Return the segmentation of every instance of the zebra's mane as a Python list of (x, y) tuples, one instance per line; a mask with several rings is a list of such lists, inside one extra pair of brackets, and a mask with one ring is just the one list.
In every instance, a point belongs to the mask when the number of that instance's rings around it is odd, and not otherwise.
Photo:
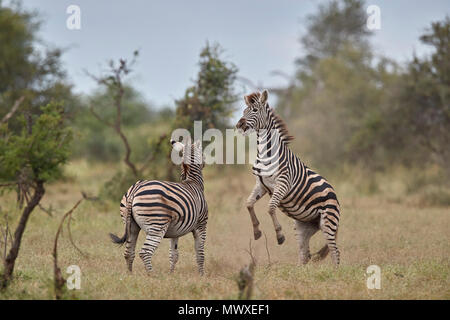
[(270, 108), (270, 113), (273, 119), (277, 129), (279, 130), (281, 137), (286, 143), (287, 144), (289, 144), (294, 138), (293, 136), (289, 134), (286, 123), (276, 114), (273, 108)]
[(246, 101), (247, 101), (252, 105), (258, 103), (261, 95), (259, 92), (254, 92), (246, 96)]

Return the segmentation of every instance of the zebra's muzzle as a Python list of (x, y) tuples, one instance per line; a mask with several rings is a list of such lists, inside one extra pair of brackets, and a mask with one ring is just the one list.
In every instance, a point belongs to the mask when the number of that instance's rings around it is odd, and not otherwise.
[(248, 130), (250, 128), (247, 125), (246, 120), (245, 118), (241, 118), (238, 122), (236, 126), (237, 129), (241, 131), (242, 130), (244, 132)]

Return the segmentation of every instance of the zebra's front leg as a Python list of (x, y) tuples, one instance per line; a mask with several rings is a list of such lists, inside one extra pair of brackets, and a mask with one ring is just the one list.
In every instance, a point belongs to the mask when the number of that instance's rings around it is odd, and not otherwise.
[(274, 226), (276, 233), (277, 241), (280, 246), (285, 240), (285, 237), (282, 232), (282, 228), (276, 216), (276, 210), (279, 206), (280, 202), (284, 197), (287, 192), (287, 188), (283, 185), (278, 182), (274, 189), (271, 199), (269, 203), (269, 215), (271, 216)]
[(205, 275), (204, 274), (204, 246), (206, 238), (206, 223), (201, 225), (196, 229), (193, 232), (195, 243), (196, 258), (198, 266), (198, 270), (201, 276)]
[(178, 238), (173, 238), (171, 239), (170, 256), (170, 273), (173, 273), (177, 262), (179, 257), (178, 250)]
[(148, 273), (152, 272), (152, 257), (155, 251), (159, 245), (167, 230), (170, 223), (168, 223), (164, 225), (153, 224), (149, 225), (146, 231), (146, 239), (140, 251), (139, 255), (143, 262)]
[(257, 183), (254, 188), (252, 192), (247, 200), (246, 204), (250, 215), (253, 227), (254, 235), (254, 239), (257, 240), (261, 237), (262, 234), (259, 228), (259, 224), (260, 224), (256, 216), (254, 209), (254, 204), (265, 195), (266, 191), (259, 183)]

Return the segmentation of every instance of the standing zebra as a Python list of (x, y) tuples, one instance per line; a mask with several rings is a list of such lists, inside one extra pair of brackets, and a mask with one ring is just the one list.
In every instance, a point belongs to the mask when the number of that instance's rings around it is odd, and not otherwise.
[(204, 159), (200, 141), (196, 141), (193, 145), (189, 141), (186, 145), (171, 140), (171, 144), (176, 151), (182, 151), (183, 160), (182, 167), (182, 179), (181, 183), (151, 180), (140, 180), (130, 187), (122, 199), (120, 206), (120, 213), (125, 225), (125, 233), (122, 239), (110, 233), (112, 241), (118, 244), (126, 243), (124, 256), (130, 272), (132, 271), (132, 266), (135, 255), (136, 242), (141, 228), (146, 234), (146, 239), (139, 254), (148, 272), (152, 270), (151, 259), (162, 238), (171, 238), (170, 257), (170, 271), (173, 272), (178, 258), (178, 238), (192, 231), (195, 241), (195, 248), (199, 274), (204, 275), (204, 245), (206, 237), (206, 228), (208, 216), (208, 209), (204, 194), (204, 183), (202, 173), (204, 165)]
[(336, 244), (336, 239), (340, 215), (339, 203), (332, 187), (324, 178), (307, 167), (288, 147), (289, 142), (294, 138), (288, 134), (285, 123), (280, 119), (268, 105), (268, 93), (266, 89), (262, 93), (256, 92), (244, 97), (247, 108), (243, 111), (243, 116), (237, 123), (236, 127), (244, 136), (254, 131), (257, 135), (257, 156), (252, 169), (253, 173), (256, 177), (256, 184), (247, 201), (247, 207), (252, 221), (255, 241), (260, 237), (259, 222), (255, 214), (254, 207), (255, 202), (268, 193), (271, 197), (269, 204), (269, 212), (275, 228), (278, 244), (282, 244), (285, 239), (275, 213), (277, 207), (281, 209), (286, 215), (294, 219), (296, 234), (299, 245), (299, 262), (305, 264), (310, 260), (309, 239), (320, 229), (325, 236), (326, 244), (320, 251), (316, 253), (315, 260), (324, 259), (330, 250), (333, 261), (337, 266), (340, 261), (340, 254)]

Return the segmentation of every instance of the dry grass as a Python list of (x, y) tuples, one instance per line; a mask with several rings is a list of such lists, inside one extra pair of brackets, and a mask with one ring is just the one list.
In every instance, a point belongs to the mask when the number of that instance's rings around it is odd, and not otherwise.
[[(384, 196), (358, 197), (335, 183), (343, 210), (338, 242), (341, 250), (341, 266), (335, 270), (329, 257), (324, 261), (303, 266), (297, 266), (297, 244), (294, 236), (292, 220), (279, 213), (280, 222), (286, 235), (286, 242), (281, 246), (277, 245), (271, 220), (266, 212), (268, 197), (262, 198), (255, 208), (267, 236), (271, 262), (269, 266), (264, 237), (252, 242), (254, 254), (257, 260), (255, 298), (260, 299), (449, 299), (449, 252), (449, 207), (430, 207), (422, 208), (400, 201), (393, 201)], [(112, 244), (107, 237), (107, 232), (124, 233), (117, 204), (84, 202), (75, 213), (71, 231), (77, 243), (89, 256), (84, 258), (71, 246), (66, 231), (60, 241), (59, 260), (64, 276), (66, 267), (74, 264), (80, 266), (82, 273), (81, 289), (67, 293), (67, 298), (84, 299), (236, 299), (238, 294), (235, 278), (241, 267), (249, 262), (248, 247), (252, 232), (250, 220), (244, 202), (255, 181), (249, 170), (236, 171), (226, 168), (219, 173), (211, 170), (206, 171), (206, 195), (210, 210), (206, 248), (206, 276), (202, 278), (197, 274), (192, 236), (187, 235), (179, 240), (180, 258), (174, 274), (169, 274), (169, 241), (165, 239), (154, 255), (154, 273), (148, 277), (138, 256), (135, 261), (133, 274), (128, 274), (123, 256), (123, 249)], [(16, 278), (7, 291), (0, 294), (0, 299), (52, 299), (52, 243), (62, 214), (80, 198), (80, 189), (94, 194), (113, 171), (105, 166), (89, 166), (81, 161), (68, 166), (69, 181), (48, 186), (43, 205), (51, 205), (57, 210), (53, 218), (38, 209), (33, 213), (28, 225), (16, 267)], [(380, 265), (382, 273), (381, 290), (367, 290), (365, 269), (372, 264)], [(312, 239), (312, 251), (317, 251), (323, 244), (322, 236), (318, 233)], [(4, 197), (11, 205), (2, 205), (3, 210), (13, 210), (14, 198)], [(141, 233), (138, 248), (144, 239)]]

